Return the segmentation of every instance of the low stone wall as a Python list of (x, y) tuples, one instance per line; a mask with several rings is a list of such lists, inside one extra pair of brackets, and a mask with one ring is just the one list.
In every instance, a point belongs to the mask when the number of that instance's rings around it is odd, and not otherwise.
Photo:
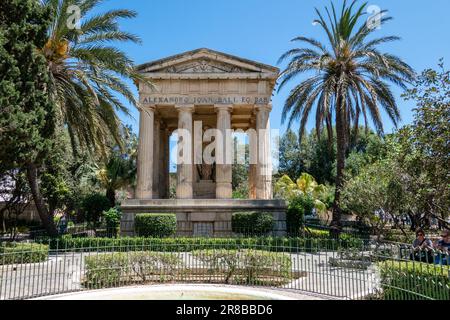
[(176, 214), (178, 227), (177, 236), (210, 236), (219, 237), (232, 235), (231, 219), (234, 212), (255, 211), (272, 213), (275, 224), (273, 232), (275, 236), (282, 236), (286, 234), (286, 211), (287, 207), (285, 201), (281, 200), (244, 200), (196, 199), (190, 199), (186, 200), (128, 200), (123, 203), (121, 208), (123, 212), (121, 223), (121, 236), (134, 236), (134, 218), (136, 214), (143, 213), (172, 213)]

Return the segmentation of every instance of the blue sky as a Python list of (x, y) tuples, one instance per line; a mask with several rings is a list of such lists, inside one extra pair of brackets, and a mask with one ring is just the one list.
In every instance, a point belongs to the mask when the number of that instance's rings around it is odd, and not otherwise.
[[(139, 14), (137, 18), (128, 21), (122, 20), (122, 28), (136, 34), (143, 39), (142, 45), (122, 45), (132, 59), (139, 64), (197, 48), (205, 47), (276, 66), (279, 56), (294, 45), (289, 41), (297, 35), (312, 37), (325, 41), (320, 28), (311, 24), (315, 17), (314, 7), (322, 8), (331, 2), (326, 0), (156, 0), (108, 0), (100, 9), (123, 8), (135, 10)], [(450, 0), (374, 0), (367, 3), (389, 10), (394, 19), (375, 32), (376, 35), (399, 35), (403, 40), (386, 45), (382, 49), (402, 58), (417, 71), (436, 66), (440, 57), (450, 64), (450, 20), (448, 16), (450, 9)], [(286, 87), (283, 91), (274, 95), (271, 122), (273, 128), (287, 129), (281, 123), (281, 109), (290, 88)], [(401, 100), (401, 89), (394, 89), (401, 112), (404, 124), (411, 122), (413, 103)], [(123, 117), (124, 121), (132, 125), (137, 133), (138, 112), (132, 109), (133, 119)], [(391, 132), (393, 127), (390, 121), (384, 115), (386, 132)], [(312, 117), (307, 129), (313, 128), (315, 121)], [(342, 1), (333, 1), (340, 5)]]

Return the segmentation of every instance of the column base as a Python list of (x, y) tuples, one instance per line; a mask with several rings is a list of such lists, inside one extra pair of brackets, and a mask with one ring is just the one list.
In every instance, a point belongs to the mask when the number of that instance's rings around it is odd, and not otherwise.
[(136, 193), (136, 198), (139, 199), (145, 200), (146, 199), (153, 199), (154, 197), (153, 191), (141, 191), (137, 190)]
[(232, 184), (229, 182), (216, 182), (216, 199), (232, 199)]
[(176, 188), (177, 199), (193, 199), (193, 188), (191, 183), (185, 183), (183, 184), (178, 184)]

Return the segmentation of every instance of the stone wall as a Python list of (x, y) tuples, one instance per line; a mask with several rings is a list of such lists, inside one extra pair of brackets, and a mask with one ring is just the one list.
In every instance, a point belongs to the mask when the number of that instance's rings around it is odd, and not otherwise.
[(286, 203), (281, 200), (231, 200), (209, 199), (205, 200), (199, 199), (188, 199), (184, 200), (128, 200), (122, 206), (123, 214), (121, 224), (121, 236), (134, 236), (134, 218), (137, 213), (172, 213), (176, 214), (178, 227), (177, 236), (210, 236), (219, 237), (232, 235), (231, 221), (233, 212), (251, 211), (272, 213), (275, 223), (273, 231), (274, 235), (282, 236), (286, 234)]

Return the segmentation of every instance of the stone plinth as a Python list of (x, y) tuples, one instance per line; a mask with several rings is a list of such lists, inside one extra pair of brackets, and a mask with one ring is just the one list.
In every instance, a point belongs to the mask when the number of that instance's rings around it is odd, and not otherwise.
[(242, 212), (246, 211), (257, 212), (265, 212), (272, 213), (275, 221), (273, 235), (282, 236), (286, 234), (286, 203), (282, 200), (249, 200), (209, 199), (205, 200), (201, 199), (153, 200), (127, 200), (122, 206), (123, 215), (121, 222), (121, 236), (134, 236), (134, 218), (137, 213), (173, 213), (177, 215), (178, 236), (214, 236), (216, 237), (232, 235), (231, 217), (234, 212)]
[(197, 199), (215, 199), (216, 195), (216, 184), (214, 181), (210, 180), (202, 180), (194, 184), (194, 198)]

